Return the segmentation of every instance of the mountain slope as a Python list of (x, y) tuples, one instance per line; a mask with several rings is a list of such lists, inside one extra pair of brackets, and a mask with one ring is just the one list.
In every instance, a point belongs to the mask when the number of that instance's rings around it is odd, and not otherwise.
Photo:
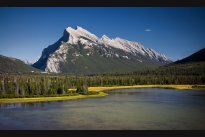
[(204, 48), (199, 51), (181, 60), (171, 63), (167, 65), (162, 66), (155, 70), (159, 72), (158, 73), (166, 75), (170, 74), (171, 75), (185, 75), (187, 78), (190, 75), (198, 76), (200, 77), (204, 77), (205, 75), (205, 50)]
[(176, 64), (185, 63), (192, 62), (196, 62), (205, 61), (205, 48), (202, 49), (195, 53), (181, 60), (174, 62)]
[(99, 38), (93, 34), (86, 30), (81, 27), (77, 26), (76, 30), (70, 27), (65, 29), (62, 37), (54, 44), (49, 46), (43, 50), (41, 58), (37, 62), (32, 65), (37, 68), (38, 68), (47, 72), (64, 73), (90, 74), (99, 73), (127, 72), (131, 71), (142, 70), (148, 68), (154, 68), (161, 65), (166, 64), (172, 62), (168, 58), (152, 49), (146, 48), (141, 44), (137, 42), (134, 42), (119, 38), (111, 39), (108, 36), (104, 35), (100, 38)]
[(37, 71), (39, 72), (41, 70), (37, 70), (37, 69), (32, 67), (32, 66), (26, 64), (22, 61), (18, 59), (13, 58), (0, 55), (0, 73), (17, 73), (21, 72), (22, 73), (26, 72)]

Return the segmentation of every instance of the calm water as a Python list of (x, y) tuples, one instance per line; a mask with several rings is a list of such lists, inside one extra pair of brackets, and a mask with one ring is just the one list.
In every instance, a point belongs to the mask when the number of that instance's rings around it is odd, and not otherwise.
[(205, 91), (182, 90), (149, 88), (151, 89), (132, 89), (114, 90), (109, 92), (110, 95), (105, 97), (74, 100), (54, 102), (19, 103), (11, 104), (0, 104), (0, 129), (50, 129), (48, 130), (57, 129), (55, 130), (61, 129), (84, 130), (94, 129), (101, 130), (106, 129), (110, 130), (115, 129), (119, 130), (158, 129), (166, 129), (170, 130), (175, 129), (205, 129)]

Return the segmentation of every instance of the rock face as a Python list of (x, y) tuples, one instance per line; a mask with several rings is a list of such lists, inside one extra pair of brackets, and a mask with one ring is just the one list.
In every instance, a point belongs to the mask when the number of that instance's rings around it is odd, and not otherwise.
[(125, 39), (119, 38), (112, 39), (105, 35), (100, 38), (86, 30), (81, 27), (77, 26), (76, 30), (70, 27), (65, 29), (62, 37), (55, 43), (49, 46), (43, 50), (42, 55), (38, 61), (32, 65), (37, 68), (47, 72), (61, 73), (70, 73), (87, 74), (102, 73), (125, 72), (134, 71), (152, 67), (156, 67), (160, 65), (166, 64), (171, 62), (165, 55), (161, 54), (150, 48), (146, 48), (141, 44), (137, 42), (129, 41)]

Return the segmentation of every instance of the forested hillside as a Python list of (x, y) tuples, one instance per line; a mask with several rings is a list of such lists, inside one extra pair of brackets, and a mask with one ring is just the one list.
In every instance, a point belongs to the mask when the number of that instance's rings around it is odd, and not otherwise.
[(26, 64), (22, 61), (18, 59), (4, 56), (0, 55), (0, 73), (27, 73), (32, 71), (39, 72), (41, 71), (37, 69), (32, 67), (32, 66)]
[(126, 74), (115, 74), (93, 75), (81, 75), (76, 76), (70, 75), (60, 75), (38, 74), (27, 74), (22, 75), (16, 74), (17, 75), (1, 74), (0, 77), (1, 82), (0, 85), (0, 97), (23, 97), (44, 96), (67, 95), (75, 93), (68, 90), (70, 88), (84, 87), (97, 86), (110, 86), (129, 85), (152, 84), (191, 84), (195, 85), (205, 84), (205, 71), (204, 73), (205, 66), (205, 62), (201, 62), (199, 63), (173, 66), (169, 67), (162, 67), (156, 70), (147, 71), (130, 73)]

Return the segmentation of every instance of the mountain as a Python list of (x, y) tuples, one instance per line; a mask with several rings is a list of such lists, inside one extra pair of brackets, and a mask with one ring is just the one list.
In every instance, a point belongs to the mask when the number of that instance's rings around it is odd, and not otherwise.
[(38, 61), (32, 66), (47, 72), (62, 73), (87, 74), (105, 73), (122, 72), (127, 72), (146, 69), (151, 68), (155, 68), (161, 65), (166, 64), (171, 62), (165, 55), (161, 54), (150, 48), (146, 48), (141, 44), (137, 42), (129, 41), (125, 39), (120, 38), (116, 38), (112, 39), (105, 35), (100, 38), (90, 32), (86, 30), (81, 27), (77, 26), (76, 29), (69, 27), (65, 29), (62, 37), (55, 43), (49, 46), (43, 50), (42, 55)]
[(205, 61), (205, 48), (202, 49), (195, 53), (181, 60), (174, 62), (176, 64), (181, 64), (191, 62), (198, 62)]
[(189, 56), (181, 60), (171, 63), (167, 65), (162, 66), (155, 70), (157, 71), (161, 74), (167, 74), (180, 76), (181, 75), (185, 75), (187, 78), (190, 75), (198, 76), (200, 77), (204, 77), (205, 75), (205, 48), (204, 48), (196, 52)]
[(22, 61), (18, 59), (4, 56), (0, 55), (0, 73), (22, 73), (29, 72), (33, 71), (38, 72), (41, 71), (31, 66), (26, 64)]

